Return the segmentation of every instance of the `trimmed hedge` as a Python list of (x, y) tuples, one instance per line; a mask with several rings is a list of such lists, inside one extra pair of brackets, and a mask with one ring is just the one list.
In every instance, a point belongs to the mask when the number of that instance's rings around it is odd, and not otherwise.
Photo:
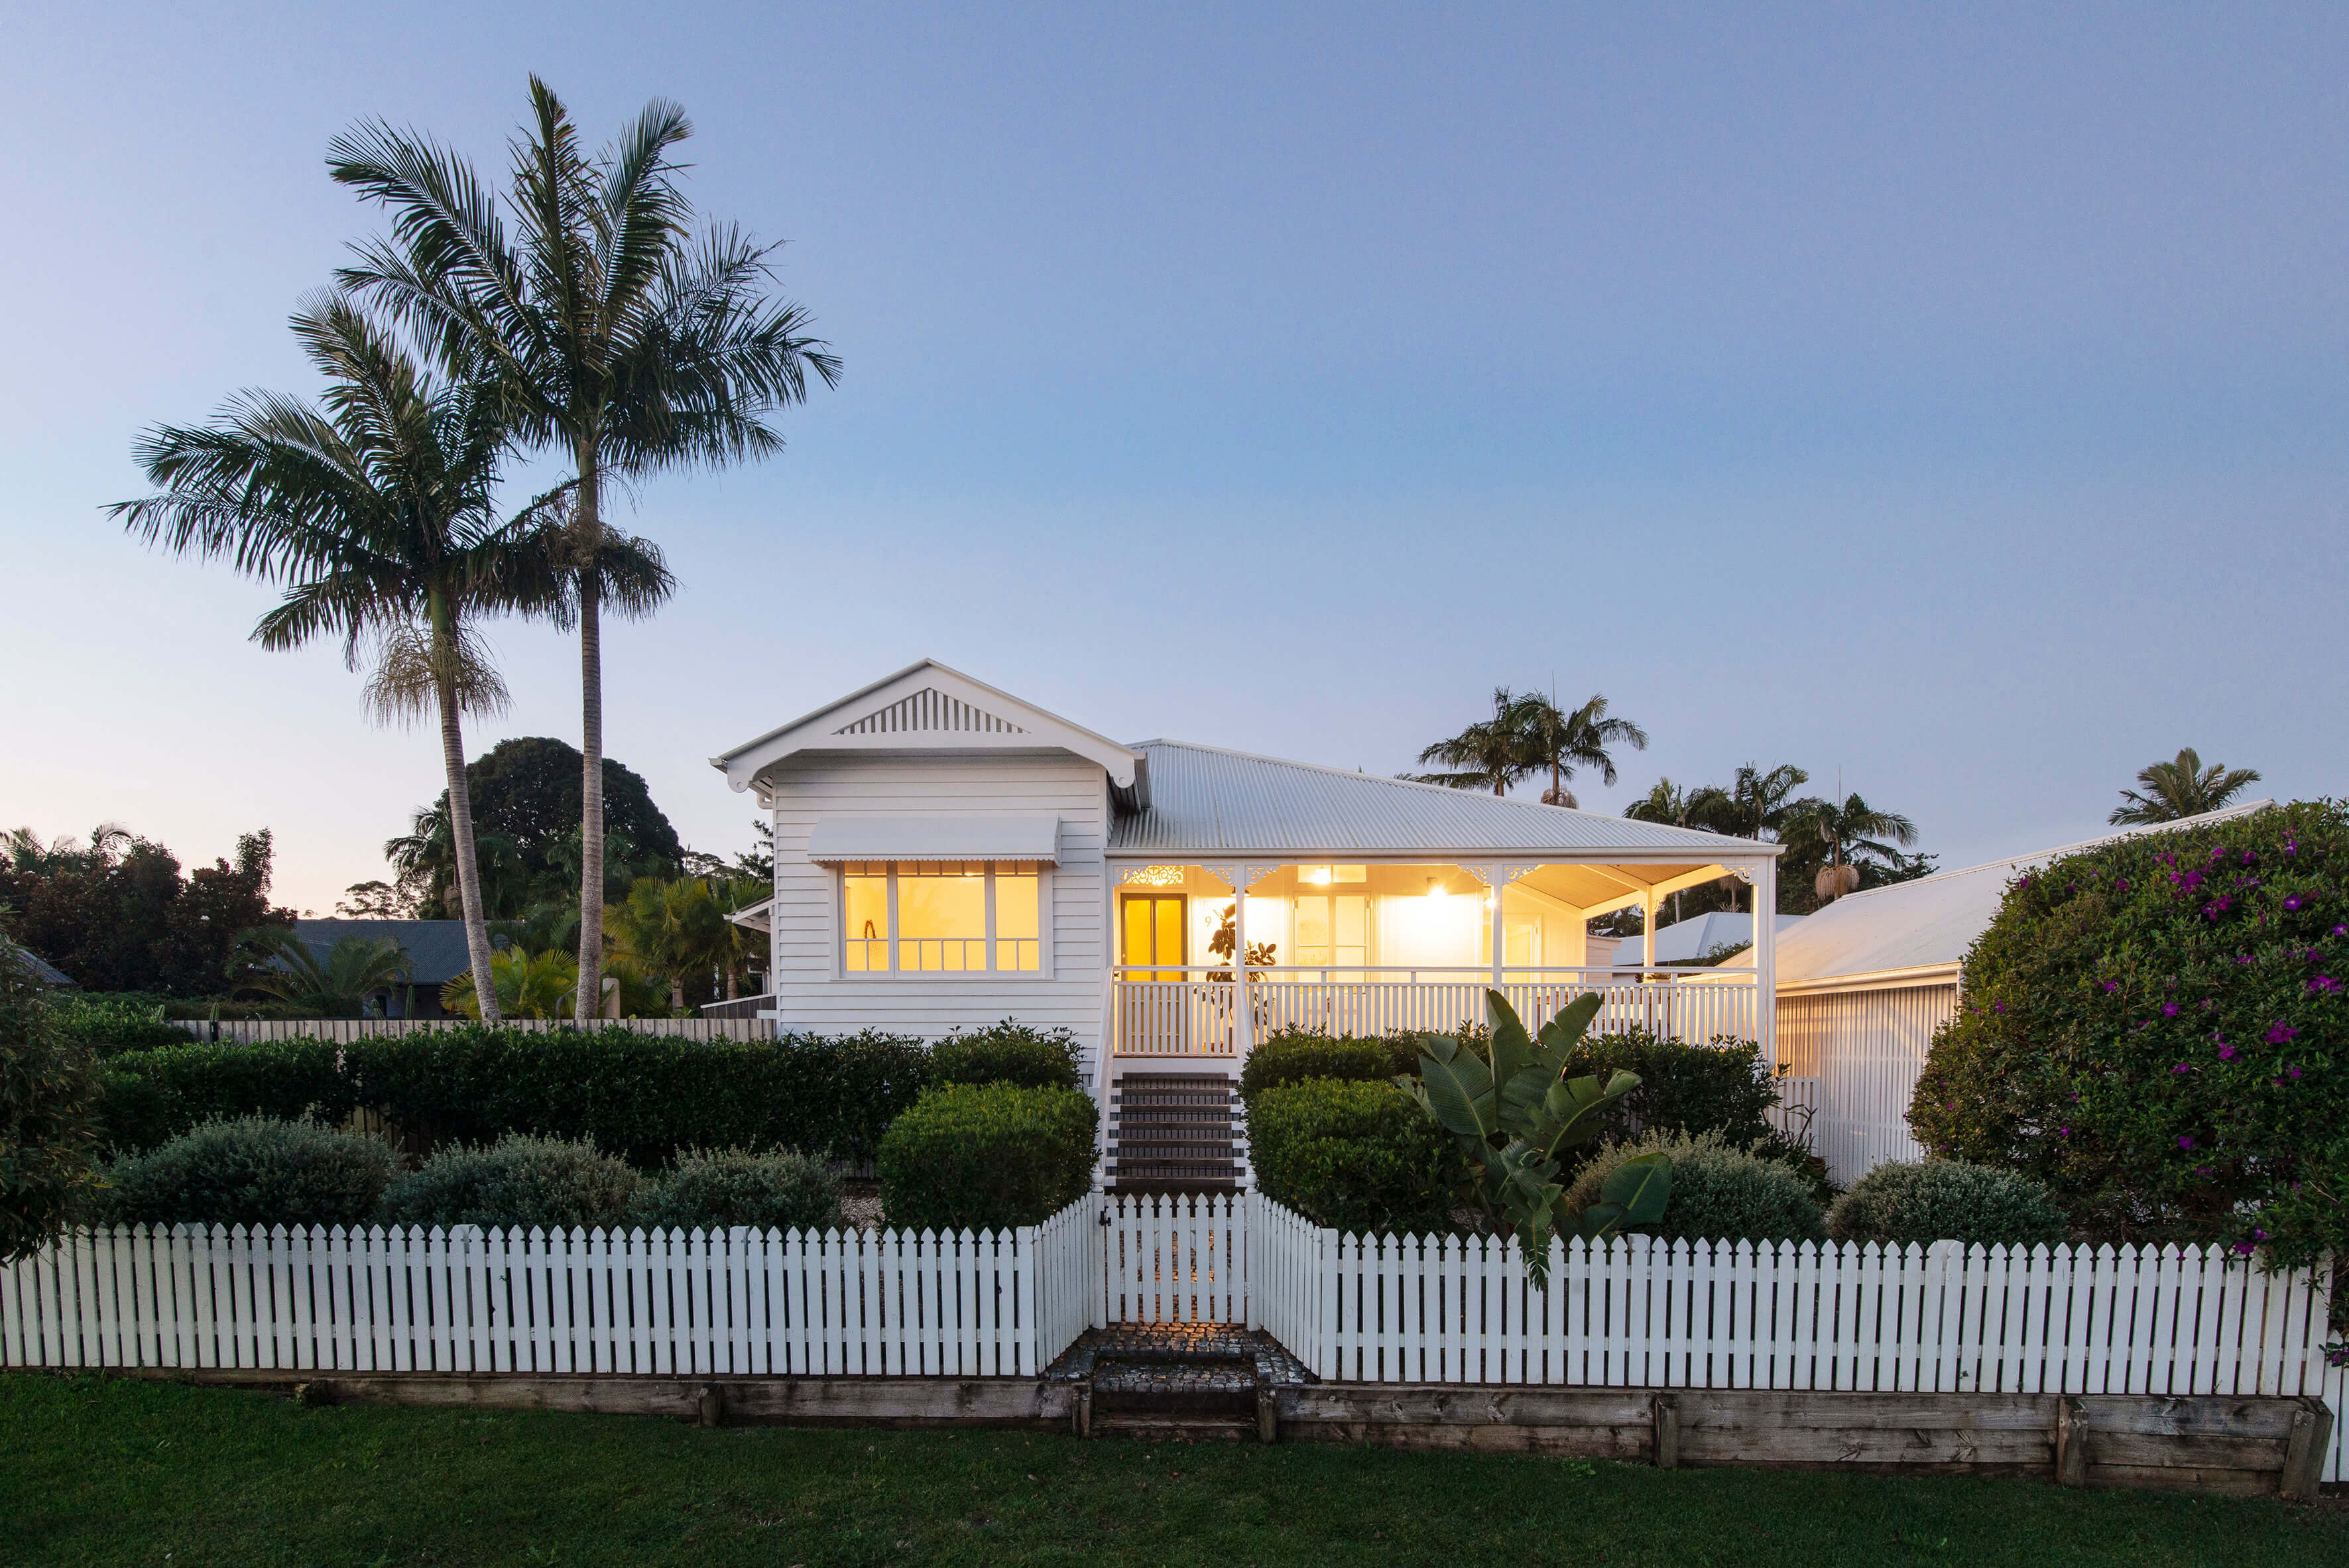
[(107, 1059), (103, 1066), (101, 1110), (104, 1143), (123, 1153), (152, 1149), (209, 1120), (257, 1116), (290, 1122), (308, 1119), (338, 1123), (356, 1105), (349, 1084), (338, 1070), (336, 1046), (307, 1037), (250, 1045), (192, 1043), (125, 1053)]
[(797, 1148), (849, 1161), (871, 1157), (884, 1130), (931, 1079), (931, 1055), (919, 1040), (869, 1032), (851, 1037), (786, 1036), (771, 1041), (695, 1041), (619, 1030), (528, 1032), (477, 1026), (362, 1039), (342, 1047), (311, 1038), (243, 1045), (193, 1044), (127, 1054), (106, 1062), (105, 1136), (119, 1150), (150, 1148), (212, 1117), (253, 1114), (336, 1119), (357, 1107), (375, 1108), (427, 1148), (447, 1142), (486, 1143), (511, 1133), (588, 1140), (644, 1168), (664, 1165), (680, 1150), (696, 1147)]
[(1040, 1029), (1008, 1019), (969, 1034), (953, 1033), (936, 1045), (932, 1054), (932, 1081), (937, 1083), (1009, 1083), (1030, 1088), (1081, 1088), (1081, 1085), (1075, 1037), (1067, 1027)]
[(1928, 1244), (1943, 1239), (1986, 1245), (2055, 1244), (2068, 1239), (2066, 1218), (2044, 1186), (2018, 1172), (1952, 1161), (1882, 1163), (1863, 1176), (1831, 1207), (1826, 1218), (1829, 1235), (1838, 1241)]
[(1247, 1111), (1251, 1160), (1263, 1192), (1320, 1224), (1359, 1234), (1449, 1232), (1454, 1196), (1469, 1175), (1454, 1139), (1427, 1119), (1408, 1093), (1393, 1083), (1318, 1078), (1262, 1088)]
[(164, 1021), (162, 1006), (144, 1004), (140, 998), (66, 995), (52, 1002), (53, 1019), (62, 1036), (88, 1046), (101, 1057), (126, 1051), (184, 1045), (192, 1037), (183, 1025)]
[(310, 1122), (253, 1117), (208, 1121), (148, 1151), (118, 1159), (106, 1172), (106, 1186), (95, 1204), (100, 1222), (125, 1224), (205, 1223), (232, 1225), (355, 1226), (369, 1222), (398, 1167), (390, 1148), (379, 1141)]
[(1696, 1134), (1649, 1133), (1633, 1141), (1606, 1143), (1585, 1162), (1566, 1192), (1568, 1205), (1578, 1210), (1597, 1202), (1603, 1181), (1626, 1160), (1658, 1150), (1670, 1156), (1672, 1167), (1671, 1189), (1663, 1218), (1652, 1225), (1633, 1228), (1665, 1239), (1784, 1241), (1816, 1241), (1826, 1237), (1821, 1210), (1804, 1179), (1795, 1170), (1725, 1142), (1716, 1131)]
[(744, 1225), (760, 1229), (817, 1231), (838, 1225), (842, 1183), (821, 1161), (788, 1150), (756, 1152), (736, 1149), (719, 1151), (688, 1150), (679, 1156), (673, 1170), (648, 1179), (639, 1187), (630, 1208), (629, 1223), (639, 1227), (667, 1230), (709, 1230)]
[(1243, 1068), (1237, 1091), (1244, 1103), (1252, 1105), (1257, 1096), (1267, 1089), (1318, 1079), (1350, 1081), (1383, 1081), (1415, 1071), (1420, 1048), (1413, 1036), (1378, 1037), (1337, 1037), (1296, 1031), (1281, 1031), (1256, 1045)]
[(885, 1222), (895, 1229), (996, 1230), (1040, 1222), (1090, 1190), (1094, 1164), (1097, 1110), (1091, 1098), (1076, 1090), (996, 1083), (946, 1085), (928, 1090), (891, 1125), (881, 1142), (877, 1159)]
[(585, 1141), (510, 1136), (488, 1146), (454, 1146), (437, 1152), (417, 1171), (398, 1178), (384, 1194), (381, 1210), (388, 1223), (441, 1227), (467, 1223), (488, 1228), (619, 1228), (626, 1221), (641, 1180), (628, 1165)]
[(1645, 1030), (1628, 1030), (1588, 1037), (1574, 1052), (1565, 1071), (1568, 1078), (1595, 1074), (1603, 1079), (1614, 1070), (1628, 1070), (1641, 1078), (1640, 1086), (1609, 1109), (1603, 1134), (1621, 1141), (1650, 1132), (1693, 1134), (1717, 1130), (1726, 1143), (1744, 1148), (1772, 1134), (1764, 1112), (1776, 1102), (1776, 1090), (1761, 1064), (1756, 1044), (1724, 1037), (1704, 1046), (1662, 1038)]

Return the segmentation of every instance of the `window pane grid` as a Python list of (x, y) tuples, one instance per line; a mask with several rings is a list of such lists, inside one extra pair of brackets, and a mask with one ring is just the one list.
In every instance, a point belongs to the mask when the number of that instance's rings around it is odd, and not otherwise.
[(1039, 862), (910, 861), (906, 862), (846, 862), (842, 865), (843, 967), (848, 974), (922, 973), (1041, 973), (1040, 881)]

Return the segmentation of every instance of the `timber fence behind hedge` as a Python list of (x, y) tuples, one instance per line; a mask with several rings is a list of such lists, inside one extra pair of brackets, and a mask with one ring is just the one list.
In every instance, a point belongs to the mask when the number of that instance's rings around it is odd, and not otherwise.
[[(479, 1027), (479, 1020), (464, 1017), (428, 1019), (291, 1019), (174, 1020), (196, 1041), (243, 1044), (308, 1037), (346, 1045), (359, 1039)], [(700, 1041), (718, 1040), (761, 1041), (777, 1038), (777, 1026), (772, 1019), (706, 1017), (596, 1019), (580, 1026), (571, 1020), (505, 1019), (493, 1027), (532, 1034), (564, 1030), (616, 1028), (639, 1035)]]

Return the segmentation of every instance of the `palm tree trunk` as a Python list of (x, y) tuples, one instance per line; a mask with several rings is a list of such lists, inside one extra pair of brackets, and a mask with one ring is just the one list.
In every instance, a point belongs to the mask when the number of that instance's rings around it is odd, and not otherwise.
[(501, 1023), (478, 867), (460, 729), (460, 717), (446, 603), (437, 601), (433, 607), (434, 665), (452, 838), (469, 959), (483, 1023)]
[(583, 692), (583, 783), (580, 925), (574, 1021), (584, 1026), (600, 1013), (604, 946), (605, 822), (601, 764), (603, 759), (599, 581), (594, 566), (594, 551), (600, 538), (598, 457), (592, 442), (579, 448), (579, 500), (575, 521), (583, 550), (579, 605)]

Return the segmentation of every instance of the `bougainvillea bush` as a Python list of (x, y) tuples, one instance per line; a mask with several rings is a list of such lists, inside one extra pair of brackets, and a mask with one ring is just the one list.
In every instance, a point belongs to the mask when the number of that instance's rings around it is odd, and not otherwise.
[(2045, 1182), (2078, 1233), (2101, 1241), (2224, 1243), (2288, 1266), (2349, 1251), (2349, 821), (2340, 802), (2300, 802), (2202, 828), (2145, 834), (2060, 860), (2017, 879), (1967, 959), (1957, 1016), (1935, 1037), (1909, 1117), (1919, 1138), (1933, 1153), (2015, 1170)]

